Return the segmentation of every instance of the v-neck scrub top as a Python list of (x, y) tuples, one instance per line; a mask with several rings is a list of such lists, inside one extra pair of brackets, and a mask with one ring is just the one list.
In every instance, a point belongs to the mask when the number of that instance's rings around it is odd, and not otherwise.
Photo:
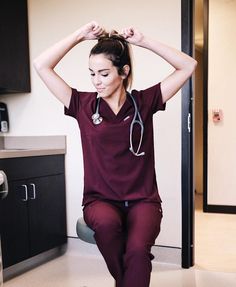
[[(73, 88), (70, 104), (68, 110), (65, 106), (65, 114), (74, 117), (77, 121), (80, 129), (82, 145), (84, 166), (84, 192), (82, 206), (96, 200), (132, 201), (140, 200), (156, 202), (161, 202), (158, 190), (156, 179), (154, 157), (153, 124), (153, 114), (160, 110), (165, 110), (165, 104), (163, 104), (160, 86), (160, 82), (158, 84), (147, 89), (138, 91), (133, 89), (131, 93), (135, 99), (144, 124), (144, 134), (140, 152), (145, 152), (145, 156), (136, 156), (129, 150), (130, 144), (130, 125), (134, 116), (134, 105), (131, 98), (127, 95), (126, 100), (116, 116), (104, 99), (101, 98), (100, 102), (99, 113), (104, 120), (98, 125), (94, 124), (91, 117), (96, 111), (97, 92), (80, 92)], [(136, 123), (132, 135), (134, 149), (136, 152), (140, 137), (140, 128)]]

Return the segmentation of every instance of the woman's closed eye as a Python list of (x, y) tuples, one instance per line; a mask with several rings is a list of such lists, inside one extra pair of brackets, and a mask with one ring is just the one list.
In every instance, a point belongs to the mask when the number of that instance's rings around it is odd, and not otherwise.
[[(107, 77), (108, 75), (108, 73), (105, 73), (100, 75), (103, 77)], [(90, 73), (91, 77), (94, 77), (95, 75), (95, 73)]]

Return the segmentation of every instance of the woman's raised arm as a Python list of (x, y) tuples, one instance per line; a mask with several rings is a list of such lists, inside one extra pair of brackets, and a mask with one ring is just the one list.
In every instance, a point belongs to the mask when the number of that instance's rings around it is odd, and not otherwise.
[(176, 69), (161, 82), (161, 88), (163, 100), (164, 103), (170, 99), (170, 98), (176, 94), (176, 93), (192, 75), (197, 65), (197, 61), (188, 55), (174, 48), (168, 46), (155, 40), (148, 38), (136, 29), (131, 27), (132, 28), (127, 28), (123, 30), (122, 34), (126, 39), (130, 43), (150, 50), (158, 55), (165, 60)]
[(71, 89), (69, 85), (55, 72), (54, 68), (67, 53), (75, 46), (82, 41), (87, 40), (91, 40), (96, 39), (103, 32), (103, 28), (96, 22), (92, 21), (74, 32), (65, 38), (58, 42), (34, 59), (33, 64), (38, 74), (42, 80), (53, 94), (67, 107), (69, 107), (70, 100), (71, 94)]

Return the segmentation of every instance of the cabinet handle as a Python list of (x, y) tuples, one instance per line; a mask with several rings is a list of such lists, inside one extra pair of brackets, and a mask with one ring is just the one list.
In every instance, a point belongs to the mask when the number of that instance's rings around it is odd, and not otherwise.
[(25, 194), (25, 198), (22, 198), (22, 201), (27, 201), (28, 200), (28, 196), (27, 185), (23, 184), (24, 185), (20, 185), (24, 188)]
[(8, 182), (7, 177), (4, 171), (0, 170), (0, 183), (1, 187), (0, 194), (0, 199), (3, 199), (7, 197), (8, 193)]
[(32, 193), (33, 193), (32, 197), (29, 198), (32, 200), (36, 199), (36, 188), (34, 183), (30, 183), (30, 185), (32, 188)]

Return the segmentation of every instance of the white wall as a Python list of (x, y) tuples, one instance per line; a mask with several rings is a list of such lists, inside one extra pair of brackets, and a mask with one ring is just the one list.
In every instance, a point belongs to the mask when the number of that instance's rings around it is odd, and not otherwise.
[[(30, 54), (31, 60), (48, 47), (82, 25), (92, 20), (96, 20), (109, 29), (114, 28), (118, 30), (129, 25), (134, 25), (147, 34), (179, 49), (181, 44), (181, 1), (166, 0), (132, 1), (92, 0), (88, 1), (76, 0), (29, 0), (29, 22)], [(75, 226), (77, 218), (82, 215), (81, 205), (83, 186), (83, 168), (80, 135), (75, 119), (63, 116), (63, 107), (49, 92), (36, 74), (32, 67), (31, 69), (32, 92), (28, 94), (7, 95), (2, 97), (8, 104), (11, 128), (9, 135), (48, 135), (63, 134), (67, 135), (66, 175), (67, 191), (68, 225), (68, 232), (69, 236), (75, 236)], [(179, 94), (168, 103), (166, 112), (159, 113), (154, 119), (155, 127), (156, 164), (159, 189), (163, 202), (164, 216), (161, 233), (157, 241), (158, 244), (170, 246), (181, 247), (181, 130), (181, 100)], [(71, 86), (84, 90), (92, 90), (87, 66), (89, 50), (95, 42), (85, 42), (74, 48), (63, 60), (58, 67), (58, 71)], [(146, 50), (135, 47), (133, 48), (135, 70), (133, 87), (137, 89), (145, 88), (160, 81), (171, 71), (171, 67), (157, 56)]]
[[(208, 95), (209, 118), (208, 127), (208, 204), (223, 205), (231, 205), (236, 206), (236, 154), (235, 150), (236, 144), (236, 130), (235, 125), (236, 121), (235, 104), (235, 88), (236, 70), (235, 66), (236, 56), (236, 39), (235, 35), (236, 15), (236, 1), (222, 0), (209, 0), (209, 64)], [(223, 110), (223, 121), (215, 125), (212, 120), (212, 109), (219, 108)]]

